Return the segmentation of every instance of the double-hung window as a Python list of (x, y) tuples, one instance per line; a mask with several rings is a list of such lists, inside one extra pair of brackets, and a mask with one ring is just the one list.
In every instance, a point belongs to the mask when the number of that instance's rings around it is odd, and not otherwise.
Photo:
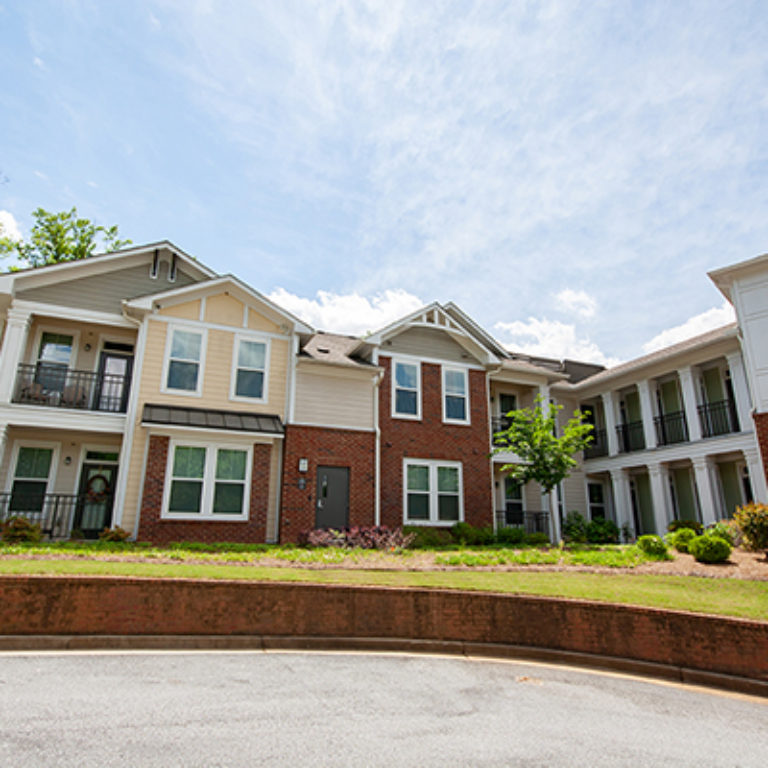
[(443, 367), (442, 371), (443, 377), (443, 418), (444, 422), (469, 424), (468, 388), (468, 371), (464, 368), (457, 368)]
[(393, 360), (392, 413), (393, 417), (404, 418), (421, 419), (421, 378), (420, 363)]
[(268, 342), (259, 340), (239, 337), (235, 340), (231, 397), (263, 401), (267, 399)]
[(64, 389), (74, 349), (74, 336), (45, 331), (41, 334), (38, 352), (36, 374), (35, 380), (47, 391), (60, 392)]
[(204, 332), (183, 328), (176, 328), (170, 327), (168, 340), (165, 382), (165, 389), (177, 392), (199, 394), (201, 389), (201, 373), (204, 350)]
[(463, 520), (462, 465), (458, 462), (410, 459), (404, 461), (404, 522), (408, 524), (439, 525), (450, 525)]
[(18, 450), (11, 493), (9, 511), (16, 513), (41, 513), (44, 507), (49, 478), (53, 462), (54, 449), (49, 447), (21, 446)]
[(250, 449), (224, 446), (173, 443), (170, 450), (165, 510), (164, 517), (178, 519), (213, 519), (224, 520), (247, 519), (248, 513), (250, 462)]

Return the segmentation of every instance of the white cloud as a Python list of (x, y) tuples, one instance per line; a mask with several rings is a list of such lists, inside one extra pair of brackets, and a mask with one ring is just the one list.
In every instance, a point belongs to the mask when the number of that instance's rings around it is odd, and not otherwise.
[(5, 210), (0, 210), (0, 236), (7, 237), (12, 240), (17, 241), (22, 239), (22, 234), (13, 214)]
[(643, 345), (643, 352), (648, 353), (669, 346), (735, 321), (735, 313), (730, 303), (725, 300), (720, 308), (715, 307), (690, 318), (682, 324), (667, 329), (658, 334), (649, 341)]
[(585, 318), (590, 318), (595, 315), (597, 307), (597, 303), (595, 299), (583, 290), (564, 289), (555, 296), (558, 308), (567, 313), (573, 313)]
[(45, 70), (46, 68), (44, 61), (40, 58), (36, 56), (33, 58), (33, 62), (34, 66), (38, 68), (38, 69)]
[(532, 355), (562, 359), (567, 358), (609, 366), (617, 365), (619, 359), (607, 357), (596, 344), (586, 337), (578, 337), (575, 325), (530, 317), (528, 321), (498, 322), (494, 327), (499, 333), (502, 341), (510, 350)]
[(308, 298), (297, 296), (279, 287), (268, 295), (270, 299), (315, 327), (324, 330), (357, 335), (376, 330), (422, 307), (424, 303), (418, 297), (403, 290), (388, 290), (368, 298), (357, 293), (339, 294), (326, 291), (318, 291), (315, 298)]

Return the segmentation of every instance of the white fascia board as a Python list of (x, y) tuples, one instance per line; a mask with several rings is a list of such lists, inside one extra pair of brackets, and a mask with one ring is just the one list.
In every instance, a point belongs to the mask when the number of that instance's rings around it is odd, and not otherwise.
[(189, 439), (190, 432), (196, 434), (203, 438), (209, 435), (219, 438), (225, 436), (235, 442), (252, 442), (255, 437), (261, 441), (284, 440), (284, 434), (274, 433), (251, 432), (239, 430), (208, 428), (193, 426), (169, 425), (143, 421), (139, 425), (155, 435), (169, 435), (180, 434)]
[(732, 303), (731, 289), (734, 282), (739, 279), (761, 273), (768, 269), (768, 254), (762, 254), (755, 257), (724, 267), (708, 271), (707, 274), (727, 299)]
[(136, 329), (136, 322), (128, 320), (121, 314), (115, 314), (73, 307), (14, 299), (12, 306), (15, 309), (24, 310), (38, 316), (44, 316), (64, 320)]
[(402, 329), (404, 329), (418, 317), (426, 313), (435, 309), (439, 309), (440, 305), (436, 302), (432, 302), (431, 304), (427, 305), (400, 319), (380, 329), (365, 339), (365, 342), (374, 345), (380, 345), (385, 340), (395, 335)]
[(53, 430), (82, 431), (108, 433), (121, 435), (125, 432), (126, 424), (126, 414), (118, 414), (32, 405), (11, 404), (0, 407), (0, 422), (13, 426), (36, 427)]
[(318, 360), (311, 358), (301, 357), (296, 360), (297, 370), (306, 368), (308, 373), (346, 378), (353, 377), (353, 378), (370, 379), (384, 370), (379, 366), (357, 366), (340, 363), (327, 362), (322, 360)]
[(502, 358), (508, 357), (508, 353), (505, 347), (494, 338), (462, 310), (453, 302), (448, 302), (444, 307), (444, 311), (448, 314), (474, 336), (477, 338), (481, 345), (494, 353), (497, 357)]

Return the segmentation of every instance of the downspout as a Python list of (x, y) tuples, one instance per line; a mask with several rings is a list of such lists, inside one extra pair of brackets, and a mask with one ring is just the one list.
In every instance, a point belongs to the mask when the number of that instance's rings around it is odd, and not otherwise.
[[(492, 451), (493, 443), (492, 408), (490, 392), (490, 377), (494, 374), (501, 372), (504, 364), (500, 364), (494, 369), (486, 371), (486, 393), (488, 433)], [(493, 453), (489, 458), (491, 465), (490, 470), (490, 483), (491, 501), (492, 523), (494, 533), (497, 533), (498, 526), (495, 506), (496, 502), (495, 481), (495, 471), (493, 459)]]
[(376, 374), (373, 381), (374, 385), (373, 390), (373, 410), (375, 434), (375, 455), (374, 478), (374, 522), (376, 527), (380, 527), (381, 521), (380, 480), (381, 470), (381, 432), (379, 424), (379, 387), (384, 375), (383, 369)]
[(300, 341), (298, 334), (294, 332), (291, 339), (292, 353), (290, 357), (291, 361), (287, 374), (286, 393), (286, 419), (284, 437), (280, 444), (278, 491), (275, 520), (276, 532), (275, 542), (280, 543), (281, 533), (282, 492), (285, 455), (285, 444), (287, 440), (287, 426), (293, 421), (294, 415), (295, 389), (295, 379), (296, 363), (299, 351)]

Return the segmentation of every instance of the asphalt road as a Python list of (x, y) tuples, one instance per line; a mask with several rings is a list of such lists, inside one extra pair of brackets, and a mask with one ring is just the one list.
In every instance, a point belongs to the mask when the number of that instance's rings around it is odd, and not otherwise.
[(9, 766), (279, 766), (529, 766), (718, 766), (765, 766), (768, 756), (768, 700), (551, 666), (454, 658), (403, 655), (261, 652), (225, 653), (0, 654), (0, 766)]

